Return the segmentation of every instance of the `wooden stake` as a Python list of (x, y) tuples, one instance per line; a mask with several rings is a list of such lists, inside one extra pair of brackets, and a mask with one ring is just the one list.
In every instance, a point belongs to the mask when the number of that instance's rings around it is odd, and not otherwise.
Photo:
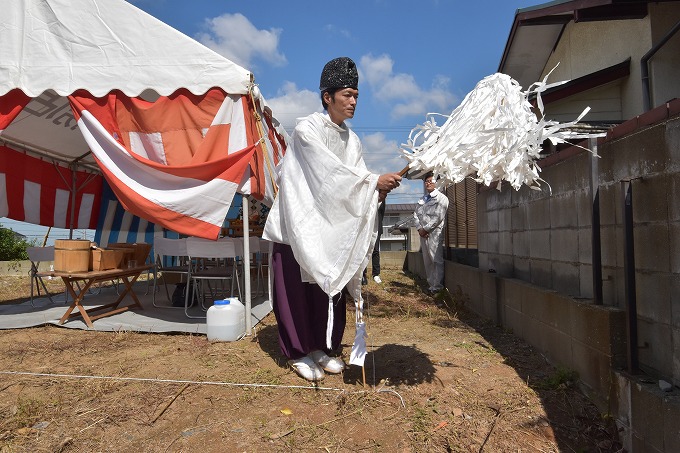
[(42, 246), (43, 247), (45, 247), (51, 230), (51, 225), (46, 232), (46, 233), (43, 239)]

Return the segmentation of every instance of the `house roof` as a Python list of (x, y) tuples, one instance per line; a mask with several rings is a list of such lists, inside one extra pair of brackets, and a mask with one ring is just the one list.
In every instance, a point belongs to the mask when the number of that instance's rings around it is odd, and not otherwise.
[(15, 231), (10, 228), (2, 227), (0, 225), (0, 230), (6, 231), (10, 231), (13, 235), (13, 237), (17, 240), (26, 240), (27, 238), (27, 236), (18, 232)]
[(413, 212), (418, 204), (414, 203), (391, 204), (390, 204), (388, 203), (385, 207), (385, 213), (394, 213)]
[(518, 82), (522, 87), (526, 87), (539, 80), (547, 62), (559, 39), (566, 24), (571, 21), (578, 22), (641, 18), (647, 16), (647, 4), (652, 1), (620, 0), (558, 0), (517, 10), (499, 66), (498, 71), (510, 76)]
[(577, 93), (611, 82), (629, 75), (630, 73), (630, 57), (622, 62), (585, 75), (562, 84), (547, 90), (541, 95), (543, 102), (548, 103), (563, 99)]

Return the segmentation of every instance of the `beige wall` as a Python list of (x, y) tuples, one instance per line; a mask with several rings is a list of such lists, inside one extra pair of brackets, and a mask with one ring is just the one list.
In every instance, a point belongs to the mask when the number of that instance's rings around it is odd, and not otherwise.
[[(571, 80), (625, 61), (627, 58), (631, 58), (631, 75), (621, 82), (621, 119), (630, 119), (642, 112), (642, 88), (639, 62), (642, 56), (651, 48), (650, 21), (649, 16), (643, 19), (617, 21), (569, 23), (555, 50), (549, 59), (544, 70), (543, 77), (559, 63), (551, 75), (549, 81)], [(593, 110), (587, 119), (592, 119), (598, 115), (599, 104), (590, 105)]]
[[(542, 78), (555, 68), (548, 81), (571, 80), (622, 62), (630, 57), (631, 61), (629, 77), (610, 85), (592, 90), (559, 103), (549, 104), (546, 115), (552, 119), (571, 120), (587, 106), (592, 108), (586, 120), (626, 120), (643, 113), (643, 92), (640, 63), (643, 56), (670, 31), (680, 18), (680, 4), (670, 3), (649, 4), (649, 14), (646, 18), (612, 21), (569, 23), (566, 27), (564, 33), (544, 69)], [(650, 60), (649, 68), (652, 108), (662, 104), (674, 98), (680, 98), (680, 86), (676, 69), (680, 67), (680, 32), (674, 35)]]
[(567, 122), (572, 121), (580, 115), (586, 107), (592, 108), (585, 118), (585, 121), (623, 121), (621, 93), (622, 87), (622, 81), (616, 81), (600, 87), (577, 94), (566, 99), (550, 103), (546, 108), (546, 113), (550, 119), (562, 122)]
[[(652, 108), (674, 98), (680, 98), (680, 83), (678, 79), (678, 68), (680, 68), (680, 32), (677, 32), (650, 60), (649, 69), (652, 82)], [(670, 3), (661, 3), (657, 4), (650, 4), (650, 14), (651, 18), (653, 42), (659, 42), (680, 19), (680, 7), (676, 4)]]

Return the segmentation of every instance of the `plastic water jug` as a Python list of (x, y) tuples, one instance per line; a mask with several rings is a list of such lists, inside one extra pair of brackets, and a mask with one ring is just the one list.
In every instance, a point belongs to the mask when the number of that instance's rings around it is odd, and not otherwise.
[(236, 298), (229, 298), (222, 300), (216, 300), (212, 306), (207, 311), (207, 337), (209, 341), (235, 341), (241, 338), (245, 335), (245, 306)]

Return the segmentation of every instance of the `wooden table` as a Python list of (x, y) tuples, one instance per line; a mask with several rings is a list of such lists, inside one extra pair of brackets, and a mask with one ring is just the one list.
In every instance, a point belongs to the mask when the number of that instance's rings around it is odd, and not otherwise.
[[(81, 315), (88, 327), (93, 328), (92, 322), (97, 319), (126, 311), (132, 308), (144, 309), (134, 292), (132, 286), (142, 273), (151, 269), (151, 264), (127, 269), (116, 269), (101, 271), (75, 272), (62, 272), (56, 271), (46, 274), (55, 277), (61, 277), (65, 284), (67, 291), (71, 294), (73, 301), (66, 312), (59, 321), (59, 325), (63, 324), (67, 319)], [(95, 283), (120, 279), (125, 287), (120, 293), (115, 302), (92, 308), (86, 309), (81, 303), (88, 289)], [(133, 300), (133, 303), (120, 307), (118, 306), (128, 293)], [(105, 312), (90, 316), (91, 312), (106, 310)], [(77, 282), (84, 282), (82, 289)], [(77, 308), (77, 312), (72, 311)]]

